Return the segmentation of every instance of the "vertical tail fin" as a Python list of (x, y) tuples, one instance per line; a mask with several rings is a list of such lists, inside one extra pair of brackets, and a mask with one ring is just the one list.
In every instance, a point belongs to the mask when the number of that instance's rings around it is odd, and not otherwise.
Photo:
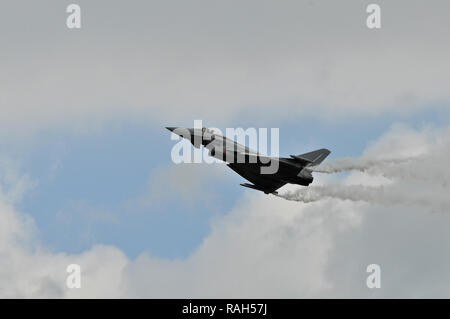
[(299, 155), (291, 155), (292, 158), (299, 161), (303, 162), (308, 166), (315, 166), (320, 164), (331, 152), (327, 149), (321, 149), (317, 150)]

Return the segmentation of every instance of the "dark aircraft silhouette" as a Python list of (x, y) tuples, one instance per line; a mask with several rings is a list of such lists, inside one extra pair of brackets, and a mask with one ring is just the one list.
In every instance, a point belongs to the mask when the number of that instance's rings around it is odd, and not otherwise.
[[(226, 162), (230, 168), (253, 184), (245, 183), (241, 184), (242, 186), (258, 190), (268, 194), (277, 194), (276, 190), (288, 183), (308, 186), (313, 180), (312, 172), (308, 167), (315, 166), (321, 163), (331, 152), (326, 149), (320, 149), (308, 153), (297, 155), (290, 155), (290, 158), (274, 157), (269, 157), (258, 153), (210, 129), (206, 128), (199, 129), (189, 128), (167, 127), (168, 130), (187, 139), (198, 149), (202, 145), (209, 150), (209, 155)], [(276, 170), (270, 171), (270, 167), (276, 167)], [(264, 173), (264, 169), (269, 172), (271, 173)]]

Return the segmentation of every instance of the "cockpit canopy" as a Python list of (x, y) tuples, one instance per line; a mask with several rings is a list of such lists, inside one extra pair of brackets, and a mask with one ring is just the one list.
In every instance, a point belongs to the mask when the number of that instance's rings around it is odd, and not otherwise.
[(219, 132), (216, 130), (210, 128), (204, 127), (202, 129), (203, 134), (204, 133), (208, 133), (212, 135), (220, 133), (221, 132)]

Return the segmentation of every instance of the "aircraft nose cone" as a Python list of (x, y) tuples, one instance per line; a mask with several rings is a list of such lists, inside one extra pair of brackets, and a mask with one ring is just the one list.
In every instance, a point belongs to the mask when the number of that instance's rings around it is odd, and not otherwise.
[(176, 129), (178, 128), (176, 127), (167, 127), (165, 128), (172, 132)]

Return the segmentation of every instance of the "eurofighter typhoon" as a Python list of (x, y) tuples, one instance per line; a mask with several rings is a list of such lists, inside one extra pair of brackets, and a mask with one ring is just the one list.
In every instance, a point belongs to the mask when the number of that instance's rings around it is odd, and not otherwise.
[(290, 155), (290, 158), (276, 157), (270, 157), (259, 153), (226, 137), (219, 133), (208, 128), (193, 128), (165, 127), (170, 131), (190, 141), (194, 147), (199, 148), (203, 145), (209, 151), (209, 155), (227, 163), (230, 168), (247, 180), (253, 184), (245, 183), (241, 184), (242, 186), (258, 190), (268, 194), (277, 194), (276, 190), (288, 183), (307, 186), (313, 181), (312, 171), (309, 167), (319, 165), (331, 152), (327, 149), (320, 149), (300, 155)]

